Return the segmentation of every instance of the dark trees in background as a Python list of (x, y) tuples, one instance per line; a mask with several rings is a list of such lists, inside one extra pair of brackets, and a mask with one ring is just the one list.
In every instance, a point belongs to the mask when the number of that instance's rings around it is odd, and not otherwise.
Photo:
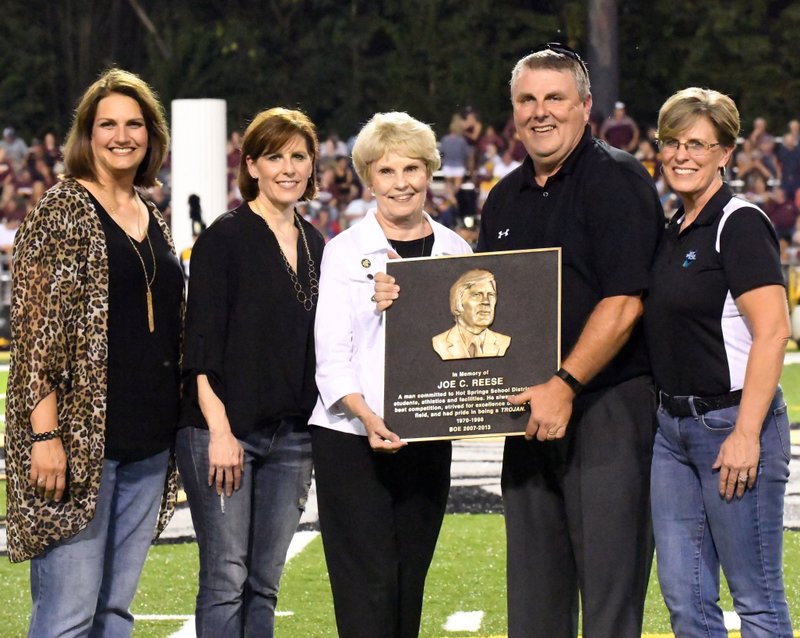
[[(139, 73), (156, 87), (166, 105), (173, 98), (218, 97), (228, 100), (229, 128), (243, 128), (256, 110), (277, 104), (304, 108), (325, 134), (332, 129), (347, 137), (376, 110), (402, 109), (433, 124), (442, 135), (453, 112), (469, 104), (478, 108), (485, 122), (502, 125), (510, 114), (508, 79), (513, 63), (538, 43), (556, 39), (569, 44), (590, 60), (598, 110), (609, 100), (623, 99), (632, 115), (642, 123), (654, 122), (658, 106), (675, 90), (697, 83), (730, 93), (740, 105), (746, 125), (757, 115), (766, 115), (776, 133), (800, 111), (800, 57), (795, 54), (800, 26), (800, 2), (783, 0), (525, 0), (153, 0), (5, 0), (0, 19), (0, 126), (14, 125), (27, 139), (50, 127), (63, 136), (77, 97), (102, 69), (114, 63)], [(608, 16), (615, 3), (618, 15), (619, 91), (612, 95), (614, 69), (612, 36), (598, 27), (612, 27), (589, 16)]]

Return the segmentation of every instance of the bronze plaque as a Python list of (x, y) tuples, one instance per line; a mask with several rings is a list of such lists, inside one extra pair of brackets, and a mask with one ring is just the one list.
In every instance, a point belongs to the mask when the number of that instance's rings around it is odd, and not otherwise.
[(528, 414), (527, 406), (511, 406), (506, 397), (550, 378), (560, 365), (560, 312), (561, 250), (557, 248), (390, 261), (386, 269), (401, 287), (400, 298), (386, 311), (384, 413), (387, 426), (407, 441), (515, 435), (524, 433)]

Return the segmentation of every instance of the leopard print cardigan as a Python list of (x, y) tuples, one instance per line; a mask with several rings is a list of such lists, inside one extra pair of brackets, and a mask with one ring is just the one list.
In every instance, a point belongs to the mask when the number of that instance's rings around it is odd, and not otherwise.
[[(87, 526), (94, 514), (104, 459), (106, 404), (108, 292), (109, 279), (107, 251), (102, 225), (87, 191), (75, 179), (66, 179), (47, 191), (22, 223), (14, 242), (11, 315), (12, 348), (6, 408), (7, 530), (9, 559), (15, 563), (36, 556), (57, 541), (71, 537)], [(42, 498), (28, 484), (31, 463), (30, 414), (39, 402), (54, 390), (57, 394), (58, 418), (68, 465), (66, 497), (58, 503)], [(156, 534), (164, 529), (174, 510), (177, 492), (177, 471), (172, 454)], [(169, 229), (153, 205), (148, 203), (173, 253), (174, 247)]]

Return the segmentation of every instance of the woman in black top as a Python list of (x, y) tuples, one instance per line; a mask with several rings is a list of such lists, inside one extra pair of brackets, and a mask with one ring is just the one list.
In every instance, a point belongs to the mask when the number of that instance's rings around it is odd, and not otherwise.
[(32, 610), (29, 636), (130, 636), (134, 617), (128, 612), (163, 504), (160, 529), (166, 524), (177, 490), (177, 476), (170, 458), (179, 409), (179, 355), (183, 278), (166, 224), (152, 205), (142, 198), (138, 188), (153, 186), (169, 144), (163, 108), (148, 85), (132, 73), (113, 68), (101, 75), (80, 100), (66, 146), (65, 160), (67, 177), (44, 195), (17, 233), (14, 253), (13, 340), (7, 416), (7, 462), (9, 482), (8, 550), (12, 561), (30, 559)]
[(790, 329), (777, 237), (771, 222), (759, 208), (735, 196), (721, 178), (739, 136), (739, 111), (728, 96), (709, 89), (687, 88), (671, 96), (659, 110), (658, 133), (664, 176), (683, 204), (671, 220), (656, 253), (645, 308), (644, 323), (654, 378), (659, 389), (658, 431), (655, 440), (651, 478), (652, 512), (660, 583), (675, 635), (722, 638), (728, 635), (719, 602), (720, 566), (725, 574), (744, 636), (786, 638), (793, 635), (782, 575), (783, 506), (790, 459), (788, 411), (778, 383)]
[(200, 552), (200, 579), (196, 610), (197, 636), (272, 636), (279, 581), (287, 550), (303, 509), (311, 477), (311, 449), (307, 422), (316, 398), (313, 328), (318, 291), (318, 272), (325, 240), (293, 209), (298, 200), (312, 198), (316, 192), (315, 162), (319, 146), (313, 124), (300, 112), (277, 108), (259, 113), (245, 132), (238, 181), (245, 203), (218, 218), (198, 239), (193, 249), (185, 334), (184, 377), (185, 391), (177, 447), (178, 462), (187, 491)]

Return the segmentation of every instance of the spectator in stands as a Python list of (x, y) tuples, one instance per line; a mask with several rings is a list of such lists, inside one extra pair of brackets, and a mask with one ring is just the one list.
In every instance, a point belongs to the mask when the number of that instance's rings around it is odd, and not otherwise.
[(753, 123), (753, 128), (747, 139), (749, 140), (754, 148), (758, 147), (763, 137), (769, 135), (767, 128), (767, 122), (765, 118), (761, 117), (757, 117)]
[(357, 189), (355, 185), (355, 176), (349, 164), (349, 158), (345, 155), (340, 155), (336, 157), (333, 169), (337, 195), (337, 205), (342, 208), (346, 206), (352, 199)]
[(336, 175), (334, 167), (329, 162), (321, 164), (321, 168), (319, 180), (319, 190), (318, 197), (320, 202), (324, 204), (329, 204), (336, 207), (341, 196), (336, 180)]
[(235, 130), (232, 131), (226, 144), (226, 161), (229, 174), (232, 174), (235, 180), (239, 168), (241, 157), (241, 136), (239, 132)]
[(331, 209), (329, 205), (317, 203), (317, 206), (312, 207), (312, 224), (323, 237), (326, 242), (339, 233), (340, 229), (338, 221), (331, 214)]
[(796, 143), (800, 140), (800, 120), (796, 119), (793, 119), (788, 122), (787, 127), (787, 133), (793, 135)]
[(736, 155), (735, 164), (735, 171), (738, 179), (743, 181), (744, 185), (744, 190), (751, 191), (754, 189), (754, 182), (759, 176), (766, 182), (772, 178), (772, 175), (768, 169), (761, 161), (761, 153), (749, 137), (743, 143)]
[(781, 177), (781, 167), (775, 151), (776, 144), (774, 136), (768, 135), (762, 135), (758, 144), (757, 148), (760, 155), (760, 164), (769, 172), (769, 177), (767, 177), (768, 185), (772, 186), (775, 183), (780, 183)]
[(0, 149), (4, 149), (6, 159), (10, 162), (14, 170), (17, 171), (23, 167), (24, 161), (28, 153), (28, 146), (24, 141), (16, 135), (16, 130), (12, 127), (6, 127), (3, 131), (3, 137), (0, 141)]
[(492, 174), (492, 178), (497, 181), (501, 179), (517, 168), (521, 163), (513, 159), (512, 153), (511, 149), (507, 149), (501, 154), (496, 155), (493, 163)]
[(0, 191), (9, 182), (13, 181), (14, 170), (10, 162), (7, 158), (5, 149), (0, 146)]
[(366, 188), (375, 190), (376, 205), (363, 220), (333, 239), (326, 248), (321, 271), (319, 309), (315, 330), (319, 398), (311, 418), (314, 461), (322, 536), (340, 638), (412, 638), (419, 633), (424, 584), (444, 514), (449, 489), (450, 441), (419, 442), (407, 447), (383, 420), (383, 322), (372, 295), (374, 275), (383, 271), (392, 251), (404, 257), (470, 253), (469, 246), (454, 233), (432, 220), (423, 210), (430, 181), (440, 162), (433, 130), (404, 113), (383, 113), (375, 115), (360, 132), (352, 152), (355, 169)]
[(453, 197), (460, 190), (472, 154), (472, 150), (465, 136), (465, 124), (460, 115), (454, 114), (449, 125), (449, 133), (440, 140), (439, 149), (442, 159), (442, 166), (441, 170), (446, 182), (449, 194)]
[(798, 145), (798, 135), (790, 131), (783, 136), (782, 144), (776, 151), (781, 170), (781, 185), (788, 199), (793, 201), (796, 193), (800, 187), (800, 145)]
[(9, 556), (13, 562), (30, 559), (31, 594), (33, 602), (29, 636), (131, 636), (134, 618), (129, 609), (156, 526), (161, 531), (169, 519), (177, 492), (177, 477), (170, 459), (177, 418), (179, 390), (179, 348), (184, 282), (168, 228), (154, 207), (141, 198), (137, 188), (152, 185), (169, 143), (165, 113), (152, 91), (140, 78), (123, 70), (110, 69), (88, 88), (78, 104), (66, 147), (66, 179), (48, 191), (25, 220), (15, 239), (12, 309), (12, 363), (8, 389), (6, 443), (9, 503), (7, 524)]
[(156, 206), (162, 214), (165, 219), (171, 219), (171, 195), (162, 183), (158, 183), (148, 189), (147, 193), (149, 198)]
[(311, 441), (306, 422), (316, 399), (313, 325), (317, 302), (317, 274), (325, 242), (318, 232), (294, 210), (297, 202), (315, 196), (318, 143), (313, 123), (300, 111), (277, 108), (258, 113), (244, 133), (238, 180), (245, 204), (218, 217), (199, 237), (193, 247), (184, 346), (184, 396), (176, 450), (197, 536), (201, 564), (195, 623), (198, 637), (272, 636), (279, 584), (286, 553), (303, 509), (311, 477)]
[[(508, 145), (506, 141), (501, 135), (497, 133), (492, 125), (488, 125), (484, 133), (481, 137), (478, 143), (477, 148), (478, 157), (476, 159), (477, 164), (481, 164), (487, 161), (497, 153), (502, 153)], [(490, 145), (494, 148), (494, 152), (490, 156), (487, 152)]]
[(374, 206), (374, 196), (373, 191), (369, 188), (363, 188), (360, 197), (350, 202), (344, 212), (342, 220), (343, 230), (348, 228), (363, 218), (366, 214), (368, 210)]
[(639, 143), (635, 156), (642, 164), (654, 180), (659, 176), (661, 167), (658, 157), (657, 149), (649, 139), (642, 139)]
[(346, 143), (341, 140), (336, 132), (331, 132), (327, 139), (320, 145), (320, 160), (333, 160), (338, 156), (348, 156), (347, 147)]
[(640, 133), (639, 128), (635, 121), (626, 114), (625, 105), (622, 101), (617, 101), (614, 106), (613, 114), (604, 121), (599, 132), (600, 138), (607, 142), (611, 146), (624, 150), (632, 154), (635, 152), (638, 146)]
[(63, 171), (63, 154), (60, 147), (58, 146), (55, 134), (51, 131), (47, 131), (43, 137), (43, 147), (45, 159), (55, 175), (57, 175)]
[(746, 190), (743, 197), (748, 201), (761, 207), (770, 200), (771, 193), (767, 184), (767, 180), (759, 173), (754, 173), (746, 184)]
[[(0, 222), (0, 251), (3, 255), (2, 270), (7, 273), (10, 269), (9, 268), (13, 247), (13, 243), (19, 226), (19, 222), (12, 220), (6, 221), (4, 220)], [(4, 304), (8, 301), (4, 299)]]
[(434, 195), (429, 197), (429, 205), (430, 215), (433, 220), (446, 227), (452, 229), (456, 227), (460, 215), (456, 199), (446, 194), (441, 195)]
[(793, 200), (787, 199), (784, 189), (777, 187), (770, 192), (769, 198), (764, 201), (762, 207), (773, 224), (778, 235), (779, 239), (791, 240), (795, 230), (795, 226), (798, 215), (798, 210)]
[(461, 112), (461, 117), (463, 121), (463, 134), (469, 145), (473, 148), (477, 146), (480, 139), (483, 134), (483, 124), (480, 118), (479, 112), (472, 106), (465, 106)]

